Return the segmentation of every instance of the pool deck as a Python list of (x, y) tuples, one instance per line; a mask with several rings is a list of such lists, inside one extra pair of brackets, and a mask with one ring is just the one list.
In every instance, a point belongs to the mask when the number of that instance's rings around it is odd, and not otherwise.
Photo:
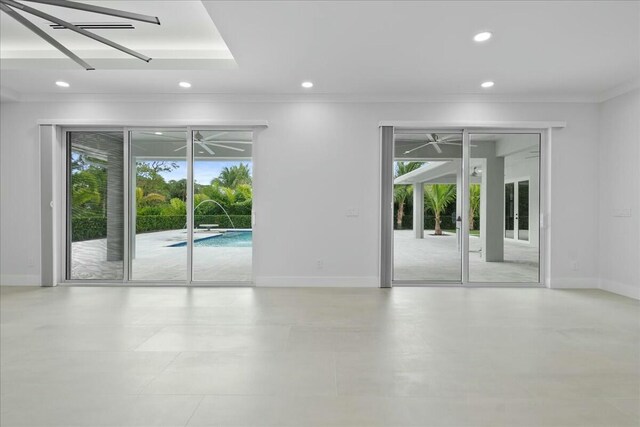
[[(449, 281), (460, 281), (460, 255), (455, 234), (443, 236), (432, 236), (433, 230), (425, 230), (425, 239), (415, 239), (412, 230), (395, 230), (394, 235), (394, 280), (427, 280), (443, 283)], [(187, 276), (187, 246), (174, 247), (170, 245), (186, 241), (187, 230), (170, 230), (136, 235), (135, 256), (132, 261), (131, 280), (163, 282), (168, 281), (185, 281)], [(470, 280), (474, 282), (503, 282), (530, 283), (538, 281), (538, 248), (529, 244), (505, 239), (505, 262), (484, 262), (480, 254), (480, 238), (471, 235), (470, 242)], [(194, 246), (193, 251), (193, 279), (197, 281), (248, 282), (252, 281), (252, 247), (214, 247)], [(106, 261), (106, 239), (72, 243), (72, 274), (75, 279), (111, 279), (122, 280), (123, 261)], [(196, 240), (220, 234), (220, 230), (195, 230)]]
[[(170, 230), (165, 231), (139, 234), (135, 238), (135, 253), (132, 263), (131, 276), (132, 280), (169, 281), (185, 281), (187, 274), (187, 247), (172, 247), (171, 245), (186, 241), (187, 230)], [(205, 281), (252, 281), (252, 247), (193, 247), (193, 279)], [(72, 243), (72, 274), (74, 279), (122, 279), (123, 261), (106, 261), (106, 238)], [(219, 235), (222, 230), (195, 230), (195, 238), (199, 239)]]

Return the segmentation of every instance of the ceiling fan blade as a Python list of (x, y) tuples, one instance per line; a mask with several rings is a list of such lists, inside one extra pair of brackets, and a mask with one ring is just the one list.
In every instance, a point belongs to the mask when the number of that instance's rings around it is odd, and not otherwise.
[(221, 131), (223, 132), (218, 132), (208, 136), (207, 137), (202, 139), (202, 141), (210, 141), (210, 140), (220, 136), (224, 135), (228, 133), (228, 131)]
[(157, 137), (175, 140), (183, 142), (186, 142), (186, 138), (182, 138), (174, 136), (161, 134), (161, 135), (156, 134), (151, 132), (141, 132), (141, 134), (148, 135), (152, 136)]
[(230, 146), (216, 143), (212, 142), (201, 142), (201, 144), (205, 144), (207, 145), (219, 147), (227, 149), (237, 151), (242, 152), (246, 151), (244, 149)]
[(176, 152), (187, 148), (186, 144), (185, 146), (183, 146), (179, 148), (174, 150), (174, 152)]
[(53, 46), (75, 62), (87, 70), (95, 70), (95, 68), (80, 58), (37, 26), (27, 19), (6, 5), (4, 4), (0, 4), (1, 10), (16, 20)]
[(211, 155), (215, 155), (215, 154), (205, 143), (198, 141), (196, 142), (206, 151)]
[(439, 137), (438, 142), (445, 142), (456, 141), (460, 141), (460, 135), (452, 134), (453, 135), (448, 135), (440, 138)]
[(420, 145), (421, 146), (416, 147), (406, 151), (405, 152), (404, 154), (408, 154), (412, 152), (427, 146), (433, 144), (433, 142), (428, 142), (428, 143)]
[(439, 147), (438, 143), (434, 141), (431, 145), (433, 145), (433, 146), (439, 155), (440, 154), (442, 153), (442, 149)]

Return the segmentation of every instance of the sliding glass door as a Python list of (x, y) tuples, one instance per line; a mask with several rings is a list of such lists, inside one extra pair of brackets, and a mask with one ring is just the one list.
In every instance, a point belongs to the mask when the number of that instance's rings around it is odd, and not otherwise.
[(67, 131), (66, 169), (67, 173), (67, 245), (65, 264), (65, 280), (187, 284), (193, 282), (248, 282), (252, 280), (253, 133), (251, 129), (205, 129), (178, 128), (122, 129)]
[(66, 225), (67, 237), (67, 248), (66, 277), (70, 280), (95, 280), (118, 281), (124, 279), (125, 241), (124, 212), (124, 190), (125, 170), (123, 161), (124, 145), (123, 133), (111, 130), (97, 131), (74, 131), (66, 133), (67, 153), (67, 197), (66, 201), (67, 219)]
[(130, 237), (130, 280), (159, 281), (187, 281), (187, 207), (187, 135), (186, 131), (154, 129), (129, 131), (130, 149)]
[(478, 132), (461, 130), (457, 132), (425, 129), (394, 129), (392, 142), (383, 140), (383, 154), (385, 143), (393, 144), (392, 157), (384, 161), (393, 162), (393, 193), (389, 199), (393, 206), (392, 215), (386, 217), (392, 234), (391, 281), (397, 284), (483, 284), (488, 283), (535, 284), (540, 282), (540, 159), (541, 133)]
[[(469, 153), (470, 187), (469, 196), (470, 206), (477, 206), (474, 212), (478, 217), (478, 233), (470, 233), (469, 242), (469, 259), (468, 278), (470, 283), (538, 283), (540, 278), (539, 223), (540, 202), (539, 187), (539, 172), (540, 134), (512, 133), (469, 133)], [(479, 187), (474, 189), (474, 180)]]
[(194, 130), (192, 135), (193, 147), (193, 200), (192, 204), (193, 220), (193, 281), (252, 281), (252, 197), (253, 193), (252, 178), (252, 131)]
[(462, 277), (462, 254), (460, 222), (462, 195), (462, 133), (442, 132), (429, 132), (409, 129), (396, 133), (394, 141), (394, 168), (393, 195), (394, 201), (393, 252), (394, 260), (393, 279), (397, 282), (414, 282), (418, 281), (441, 282), (460, 282)]

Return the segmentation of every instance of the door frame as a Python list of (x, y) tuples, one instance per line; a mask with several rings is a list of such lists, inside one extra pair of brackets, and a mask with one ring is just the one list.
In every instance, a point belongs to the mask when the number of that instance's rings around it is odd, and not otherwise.
[[(187, 208), (187, 257), (187, 280), (170, 281), (154, 280), (130, 280), (130, 239), (135, 238), (130, 231), (131, 190), (130, 185), (130, 130), (183, 130), (187, 132), (187, 182), (192, 182), (193, 175), (192, 154), (192, 130), (224, 130), (253, 131), (252, 167), (254, 178), (259, 170), (255, 148), (260, 132), (268, 127), (267, 121), (240, 121), (202, 122), (197, 120), (191, 121), (157, 121), (133, 123), (129, 126), (126, 122), (108, 121), (100, 123), (66, 120), (39, 120), (38, 125), (44, 129), (52, 128), (52, 141), (44, 140), (41, 134), (41, 144), (52, 144), (51, 158), (40, 161), (52, 163), (52, 176), (50, 181), (58, 197), (59, 205), (55, 200), (51, 202), (52, 206), (57, 205), (56, 214), (52, 213), (49, 218), (43, 218), (42, 222), (53, 223), (53, 248), (59, 248), (61, 256), (53, 257), (48, 248), (41, 248), (42, 262), (47, 268), (42, 271), (51, 271), (55, 273), (43, 281), (43, 286), (69, 285), (92, 286), (181, 286), (196, 287), (219, 286), (254, 286), (255, 282), (256, 256), (255, 233), (252, 248), (252, 269), (250, 281), (238, 281), (192, 280), (192, 255), (193, 215)], [(125, 212), (124, 225), (125, 229), (124, 244), (124, 274), (122, 280), (104, 280), (68, 279), (67, 269), (70, 262), (68, 238), (69, 217), (68, 196), (69, 150), (67, 133), (73, 131), (123, 131), (124, 145), (123, 155), (124, 169), (124, 206)], [(188, 184), (187, 207), (193, 198), (193, 186)], [(256, 207), (254, 202), (252, 209), (252, 228), (255, 229), (255, 217)], [(46, 177), (42, 177), (44, 183)]]
[[(513, 238), (508, 238), (505, 233), (504, 237), (513, 241), (518, 242), (524, 244), (530, 244), (531, 240), (530, 237), (526, 240), (519, 238), (519, 194), (518, 183), (523, 182), (529, 182), (529, 186), (531, 181), (531, 176), (520, 176), (522, 177), (510, 178), (509, 180), (505, 180), (504, 184), (514, 184), (514, 234)], [(506, 231), (506, 216), (505, 219), (504, 231)]]
[[(379, 255), (380, 288), (389, 288), (394, 286), (475, 287), (549, 287), (550, 279), (549, 265), (550, 247), (548, 220), (550, 205), (549, 201), (550, 191), (550, 167), (548, 155), (550, 151), (553, 129), (566, 127), (566, 122), (520, 122), (448, 123), (405, 121), (383, 121), (379, 123), (380, 133), (380, 176)], [(462, 183), (463, 189), (462, 212), (465, 212), (469, 203), (469, 134), (539, 134), (540, 151), (539, 164), (539, 278), (538, 282), (506, 282), (496, 283), (470, 282), (468, 269), (469, 261), (469, 236), (467, 215), (462, 215), (462, 280), (458, 282), (426, 281), (393, 281), (393, 173), (395, 132), (400, 129), (418, 129), (428, 131), (434, 130), (452, 132), (461, 130), (463, 135)]]

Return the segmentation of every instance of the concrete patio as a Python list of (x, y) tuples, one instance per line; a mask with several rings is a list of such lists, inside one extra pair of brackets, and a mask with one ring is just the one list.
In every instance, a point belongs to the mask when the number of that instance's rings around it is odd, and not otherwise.
[[(394, 230), (394, 280), (415, 280), (441, 282), (453, 281), (458, 283), (461, 279), (461, 252), (458, 251), (456, 235), (448, 232), (443, 236), (433, 236), (433, 230), (424, 230), (424, 239), (417, 239), (413, 230)], [(475, 236), (470, 236), (469, 273), (471, 282), (502, 282), (527, 283), (538, 282), (538, 247), (531, 244), (504, 239), (504, 262), (485, 262), (481, 257), (481, 239)]]

